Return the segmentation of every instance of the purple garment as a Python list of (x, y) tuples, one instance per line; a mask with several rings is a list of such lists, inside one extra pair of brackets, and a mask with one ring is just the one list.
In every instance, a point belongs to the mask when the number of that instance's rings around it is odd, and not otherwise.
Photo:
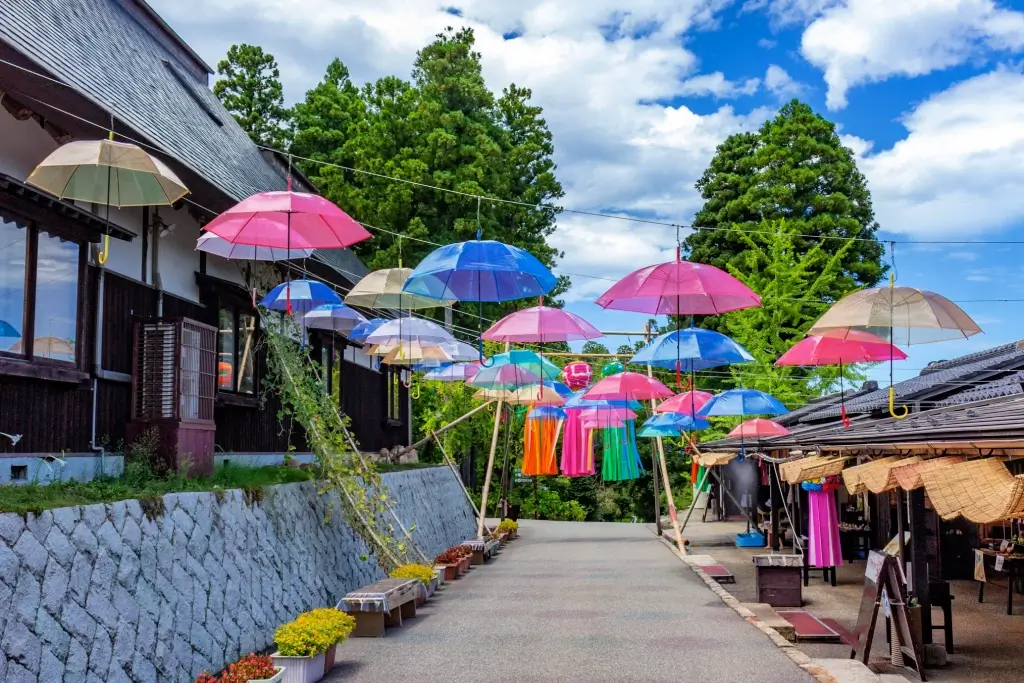
[(838, 517), (834, 491), (829, 489), (808, 492), (809, 504), (808, 565), (812, 567), (835, 567), (843, 565), (840, 543)]

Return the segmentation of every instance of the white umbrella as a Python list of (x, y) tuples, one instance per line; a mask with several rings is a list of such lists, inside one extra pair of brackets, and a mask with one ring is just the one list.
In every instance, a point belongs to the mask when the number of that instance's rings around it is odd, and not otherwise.
[(403, 317), (386, 322), (373, 331), (366, 339), (366, 343), (372, 345), (384, 345), (398, 343), (416, 342), (427, 345), (436, 345), (443, 342), (455, 342), (454, 338), (449, 332), (439, 325), (428, 320), (410, 317)]
[(227, 259), (262, 261), (275, 261), (288, 259), (309, 258), (313, 253), (315, 249), (307, 249), (291, 248), (289, 257), (289, 250), (280, 248), (238, 244), (234, 244), (212, 233), (206, 232), (197, 241), (196, 250), (212, 254)]
[(346, 334), (351, 332), (358, 325), (366, 321), (365, 317), (353, 309), (343, 304), (325, 304), (311, 310), (303, 316), (302, 322), (307, 328), (327, 330)]

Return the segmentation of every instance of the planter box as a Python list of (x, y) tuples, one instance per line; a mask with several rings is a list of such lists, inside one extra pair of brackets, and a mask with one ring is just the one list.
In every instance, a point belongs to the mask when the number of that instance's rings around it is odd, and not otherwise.
[(325, 659), (324, 670), (325, 674), (331, 671), (334, 667), (336, 663), (336, 657), (337, 643), (328, 648), (325, 654)]
[(506, 533), (504, 534), (499, 535), (498, 540), (501, 547), (505, 546), (508, 540), (508, 534)]
[(471, 557), (465, 557), (460, 561), (459, 568), (459, 575), (465, 575), (469, 570), (472, 561)]
[(320, 653), (311, 657), (294, 657), (282, 656), (275, 652), (271, 656), (275, 666), (284, 667), (284, 676), (280, 679), (280, 683), (315, 683), (323, 678), (325, 671), (325, 665), (326, 653)]
[(280, 683), (284, 680), (285, 670), (283, 667), (276, 667), (277, 673), (273, 677), (265, 679), (250, 679), (247, 683)]
[(459, 577), (462, 573), (460, 570), (461, 562), (460, 564), (446, 565), (438, 565), (443, 570), (445, 581), (453, 581)]

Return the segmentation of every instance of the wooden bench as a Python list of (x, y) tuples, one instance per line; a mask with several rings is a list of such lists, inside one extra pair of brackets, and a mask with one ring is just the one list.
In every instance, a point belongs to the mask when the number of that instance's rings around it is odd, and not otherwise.
[(490, 548), (488, 548), (488, 543), (483, 540), (469, 540), (462, 543), (462, 546), (470, 548), (473, 552), (471, 559), (471, 565), (481, 565), (485, 562), (485, 557), (490, 557)]
[(422, 583), (415, 579), (398, 579), (388, 578), (349, 593), (342, 600), (337, 607), (354, 616), (357, 621), (352, 637), (383, 637), (387, 626), (401, 626), (405, 618), (416, 617), (416, 604), (423, 591)]

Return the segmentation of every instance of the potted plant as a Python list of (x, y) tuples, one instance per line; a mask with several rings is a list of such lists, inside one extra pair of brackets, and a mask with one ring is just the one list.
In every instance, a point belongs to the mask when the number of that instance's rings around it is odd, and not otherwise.
[(439, 554), (435, 559), (435, 564), (444, 570), (445, 581), (451, 581), (462, 575), (461, 566), (464, 555), (456, 549), (450, 548)]
[(458, 554), (461, 558), (459, 568), (460, 566), (460, 573), (463, 575), (468, 572), (471, 565), (473, 550), (468, 547), (459, 545), (449, 549), (450, 550)]
[(231, 664), (217, 677), (203, 671), (196, 679), (196, 683), (282, 683), (285, 672), (285, 668), (275, 666), (270, 656), (250, 654)]
[(507, 533), (507, 540), (512, 540), (516, 538), (518, 533), (518, 524), (516, 521), (509, 519), (505, 519), (498, 524), (497, 531)]
[(436, 588), (434, 572), (433, 568), (420, 564), (407, 564), (398, 567), (389, 574), (390, 578), (409, 579), (417, 579), (422, 585), (422, 589), (419, 598), (416, 599), (417, 606), (421, 606), (433, 593), (434, 588)]
[(285, 674), (280, 683), (316, 683), (334, 664), (334, 655), (337, 644), (346, 640), (355, 627), (355, 619), (340, 610), (332, 608), (320, 608), (301, 614), (296, 620), (282, 625), (276, 630), (274, 639), (277, 650), (271, 657), (275, 665), (285, 667)]

